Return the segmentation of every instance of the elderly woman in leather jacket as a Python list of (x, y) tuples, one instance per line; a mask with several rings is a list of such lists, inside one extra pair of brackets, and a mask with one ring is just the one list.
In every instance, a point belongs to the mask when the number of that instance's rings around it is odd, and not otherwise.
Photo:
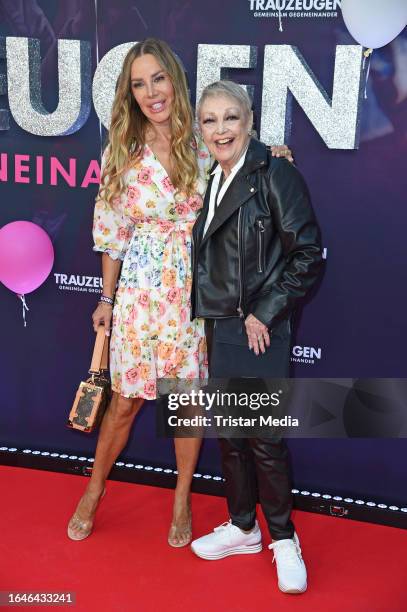
[[(214, 378), (241, 377), (275, 378), (289, 376), (291, 317), (298, 300), (304, 296), (316, 280), (322, 262), (320, 234), (304, 179), (294, 165), (281, 158), (273, 158), (267, 147), (251, 136), (253, 119), (250, 99), (242, 87), (230, 81), (220, 81), (205, 88), (196, 110), (204, 141), (216, 163), (212, 170), (203, 208), (193, 230), (193, 263), (192, 316), (206, 318), (210, 374)], [(192, 543), (193, 552), (204, 559), (218, 559), (233, 554), (260, 552), (262, 547), (260, 531), (256, 519), (256, 487), (272, 539), (271, 547), (276, 561), (279, 589), (289, 593), (304, 592), (307, 587), (306, 571), (297, 535), (290, 517), (292, 505), (291, 486), (287, 449), (283, 439), (263, 438), (220, 438), (220, 443), (230, 521)]]

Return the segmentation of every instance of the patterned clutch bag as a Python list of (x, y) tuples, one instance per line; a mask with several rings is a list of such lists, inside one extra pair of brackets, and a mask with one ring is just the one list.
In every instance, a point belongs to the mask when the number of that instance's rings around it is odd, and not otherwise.
[(100, 424), (111, 397), (111, 389), (108, 370), (108, 338), (105, 334), (104, 325), (98, 328), (91, 366), (89, 372), (90, 376), (87, 380), (80, 383), (74, 402), (69, 415), (67, 425), (71, 428), (78, 429), (85, 432), (90, 433)]

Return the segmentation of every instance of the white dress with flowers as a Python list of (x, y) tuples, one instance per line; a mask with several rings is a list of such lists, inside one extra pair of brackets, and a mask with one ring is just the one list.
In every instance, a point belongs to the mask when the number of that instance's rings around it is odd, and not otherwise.
[(125, 174), (125, 190), (111, 205), (99, 197), (96, 201), (93, 226), (94, 250), (108, 253), (114, 259), (120, 258), (123, 262), (114, 306), (110, 348), (110, 367), (113, 390), (126, 397), (152, 399), (156, 397), (156, 378), (205, 378), (207, 374), (207, 362), (204, 323), (201, 319), (190, 320), (191, 260), (191, 240), (192, 228), (203, 201), (210, 161), (208, 152), (201, 140), (197, 140), (197, 156), (200, 174), (195, 195), (189, 198), (177, 195), (167, 173), (149, 147), (145, 144), (143, 158)]

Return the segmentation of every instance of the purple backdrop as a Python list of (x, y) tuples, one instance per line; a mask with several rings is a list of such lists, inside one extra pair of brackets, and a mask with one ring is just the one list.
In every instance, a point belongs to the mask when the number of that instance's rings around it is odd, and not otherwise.
[[(360, 148), (353, 151), (329, 150), (298, 105), (294, 103), (291, 145), (297, 162), (310, 187), (327, 254), (325, 275), (298, 319), (296, 346), (316, 348), (313, 363), (293, 363), (296, 375), (304, 377), (403, 377), (405, 373), (406, 303), (405, 266), (406, 252), (405, 164), (407, 144), (407, 37), (405, 31), (396, 41), (373, 54), (366, 98), (363, 102)], [(96, 437), (69, 431), (64, 424), (78, 383), (86, 373), (93, 339), (91, 315), (97, 300), (97, 287), (101, 271), (99, 255), (92, 253), (91, 224), (96, 185), (79, 187), (90, 160), (100, 158), (99, 122), (93, 107), (88, 121), (77, 133), (62, 137), (38, 137), (24, 131), (10, 118), (10, 129), (0, 131), (0, 153), (8, 154), (8, 179), (0, 182), (0, 226), (19, 219), (35, 221), (50, 233), (56, 253), (55, 267), (45, 285), (28, 296), (28, 326), (23, 328), (21, 305), (15, 296), (0, 284), (0, 305), (3, 323), (1, 356), (2, 390), (0, 401), (0, 444), (92, 454)], [(340, 13), (335, 17), (283, 18), (283, 32), (279, 31), (277, 17), (254, 17), (247, 0), (167, 1), (98, 0), (96, 21), (95, 4), (88, 0), (64, 2), (27, 0), (0, 1), (0, 36), (30, 36), (41, 41), (44, 104), (52, 111), (57, 101), (57, 38), (88, 40), (92, 46), (92, 75), (96, 66), (96, 35), (100, 58), (115, 45), (152, 36), (164, 38), (184, 61), (192, 92), (195, 88), (198, 43), (249, 44), (258, 46), (257, 69), (229, 71), (228, 75), (255, 87), (254, 105), (259, 116), (264, 44), (296, 44), (327, 92), (331, 89), (335, 44), (355, 44), (346, 31)], [(296, 486), (369, 496), (380, 501), (405, 502), (405, 440), (290, 440)], [(150, 402), (137, 420), (124, 456), (158, 465), (175, 465), (171, 441), (155, 438), (154, 413)], [(52, 154), (66, 166), (70, 157), (77, 158), (78, 186), (70, 187), (63, 182), (50, 187), (47, 163)], [(200, 462), (201, 471), (220, 472), (215, 440), (206, 441)], [(30, 184), (14, 182), (14, 155), (30, 155)], [(44, 156), (44, 185), (36, 185), (35, 157)], [(4, 38), (0, 38), (0, 74), (5, 73)], [(0, 108), (8, 109), (7, 95), (0, 95)]]

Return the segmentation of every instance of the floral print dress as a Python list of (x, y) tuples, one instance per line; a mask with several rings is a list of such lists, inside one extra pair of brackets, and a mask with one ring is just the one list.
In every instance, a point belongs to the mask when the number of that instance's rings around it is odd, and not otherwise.
[(94, 250), (108, 253), (111, 258), (123, 261), (113, 312), (110, 346), (110, 365), (112, 389), (125, 397), (156, 399), (156, 378), (205, 378), (207, 374), (207, 358), (203, 319), (190, 320), (191, 258), (191, 242), (192, 228), (203, 202), (210, 162), (209, 154), (203, 142), (197, 138), (196, 150), (199, 169), (196, 193), (188, 198), (176, 193), (167, 173), (150, 148), (145, 144), (142, 159), (125, 174), (125, 190), (111, 205), (98, 196), (96, 200), (93, 227)]

